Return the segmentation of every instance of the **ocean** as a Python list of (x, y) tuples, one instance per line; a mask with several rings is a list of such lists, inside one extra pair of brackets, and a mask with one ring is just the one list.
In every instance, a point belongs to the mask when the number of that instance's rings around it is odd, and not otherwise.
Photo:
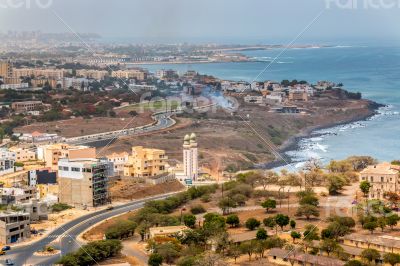
[[(381, 161), (389, 161), (400, 158), (400, 47), (337, 46), (324, 48), (288, 49), (259, 76), (258, 80), (273, 80), (280, 81), (284, 79), (306, 80), (310, 82), (315, 82), (319, 80), (327, 80), (342, 83), (347, 90), (361, 92), (364, 98), (370, 99), (388, 106), (378, 110), (378, 114), (367, 120), (316, 131), (311, 136), (300, 141), (298, 149), (286, 152), (292, 161), (292, 165), (299, 168), (308, 158), (316, 158), (325, 163), (333, 159), (343, 159), (352, 155), (369, 155)], [(142, 66), (152, 71), (164, 68), (171, 68), (183, 72), (190, 70), (195, 70), (203, 74), (209, 74), (223, 79), (251, 81), (283, 50), (275, 49), (273, 50), (247, 51), (242, 53), (263, 62), (218, 63), (169, 65), (146, 65)]]

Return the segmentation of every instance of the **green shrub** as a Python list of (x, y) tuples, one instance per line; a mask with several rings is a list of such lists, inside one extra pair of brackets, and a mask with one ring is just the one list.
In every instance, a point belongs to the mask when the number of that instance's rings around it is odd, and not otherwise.
[(190, 210), (192, 214), (197, 214), (204, 213), (206, 212), (205, 208), (201, 205), (195, 205), (197, 206), (193, 206)]
[(67, 204), (63, 203), (57, 203), (53, 205), (52, 204), (51, 208), (53, 212), (59, 212), (69, 209), (73, 208), (73, 207)]

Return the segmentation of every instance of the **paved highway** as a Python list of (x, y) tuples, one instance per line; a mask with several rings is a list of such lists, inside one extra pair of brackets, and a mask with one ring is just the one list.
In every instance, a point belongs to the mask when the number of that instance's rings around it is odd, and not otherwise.
[[(146, 201), (152, 200), (163, 199), (178, 192), (165, 194), (131, 202), (123, 205), (116, 206), (111, 210), (103, 210), (91, 213), (80, 217), (52, 231), (49, 235), (38, 241), (25, 246), (15, 247), (8, 251), (6, 255), (0, 258), (0, 263), (4, 263), (5, 259), (12, 259), (16, 266), (25, 265), (45, 266), (52, 265), (63, 255), (76, 250), (81, 246), (77, 239), (78, 235), (85, 231), (93, 225), (116, 215), (118, 215), (141, 208)], [(61, 250), (61, 254), (53, 256), (42, 257), (40, 256), (35, 256), (33, 253), (48, 245), (51, 245)]]

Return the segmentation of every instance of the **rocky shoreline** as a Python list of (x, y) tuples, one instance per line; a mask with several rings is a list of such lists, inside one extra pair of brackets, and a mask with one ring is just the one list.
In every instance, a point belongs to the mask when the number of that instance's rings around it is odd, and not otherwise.
[(279, 149), (279, 153), (282, 158), (269, 162), (255, 165), (255, 168), (269, 170), (275, 168), (284, 166), (293, 162), (291, 157), (287, 156), (288, 151), (298, 150), (300, 148), (299, 144), (301, 140), (309, 138), (317, 135), (313, 135), (314, 132), (320, 130), (327, 129), (356, 122), (366, 121), (368, 119), (374, 116), (378, 113), (379, 108), (386, 107), (386, 105), (370, 101), (369, 108), (369, 113), (366, 115), (354, 117), (345, 121), (341, 121), (321, 126), (315, 126), (304, 129), (302, 132), (291, 137), (282, 144)]

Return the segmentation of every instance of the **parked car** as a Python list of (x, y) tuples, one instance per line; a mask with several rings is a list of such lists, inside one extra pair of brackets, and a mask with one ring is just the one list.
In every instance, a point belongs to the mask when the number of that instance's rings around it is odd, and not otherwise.
[(5, 251), (1, 250), (0, 252), (0, 256), (5, 255), (7, 253)]
[(5, 263), (7, 266), (11, 266), (15, 264), (14, 263), (11, 259), (7, 259), (6, 258)]
[(9, 246), (2, 246), (4, 247), (0, 250), (5, 251), (7, 251), (11, 249), (11, 247)]

